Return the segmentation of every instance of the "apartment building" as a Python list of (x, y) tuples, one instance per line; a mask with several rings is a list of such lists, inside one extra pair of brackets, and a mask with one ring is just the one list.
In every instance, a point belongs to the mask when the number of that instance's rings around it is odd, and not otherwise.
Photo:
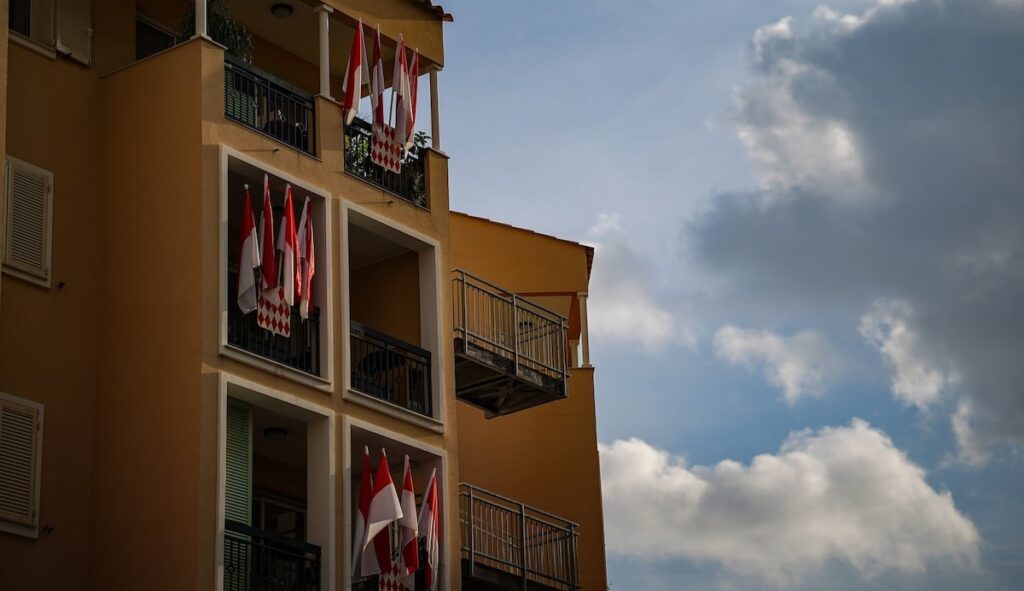
[[(407, 455), (420, 497), (429, 474), (436, 472), (440, 504), (440, 589), (604, 589), (605, 577), (592, 379), (586, 333), (586, 291), (593, 252), (586, 247), (450, 211), (440, 115), (443, 28), (453, 17), (431, 0), (210, 0), (6, 0), (0, 12), (0, 151), (4, 156), (0, 291), (0, 589), (377, 589), (378, 581), (353, 568), (353, 540), (364, 449), (385, 450), (397, 483)], [(338, 98), (357, 23), (379, 25), (387, 80), (400, 38), (418, 50), (422, 94), (430, 98), (417, 126), (427, 133), (410, 149), (398, 173), (386, 171), (370, 158), (372, 125), (358, 118), (346, 125)], [(307, 212), (316, 259), (307, 306), (285, 306), (280, 334), (268, 331), (258, 312), (242, 312), (238, 295), (246, 190), (259, 218), (267, 187), (274, 227), (285, 216), (287, 190), (294, 198), (294, 216)]]

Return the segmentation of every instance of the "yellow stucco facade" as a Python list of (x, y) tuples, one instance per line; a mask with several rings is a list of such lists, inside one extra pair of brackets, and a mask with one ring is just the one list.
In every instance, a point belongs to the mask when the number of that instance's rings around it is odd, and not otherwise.
[[(547, 239), (523, 245), (543, 266), (505, 258), (505, 227), (477, 224), (448, 211), (448, 156), (432, 147), (419, 152), (426, 204), (416, 204), (349, 171), (341, 105), (318, 93), (319, 65), (278, 45), (272, 36), (253, 35), (254, 66), (309, 94), (315, 120), (308, 152), (226, 116), (225, 49), (200, 36), (136, 61), (137, 19), (173, 27), (188, 2), (93, 0), (91, 60), (87, 66), (24, 40), (7, 42), (6, 1), (0, 35), (0, 152), (53, 173), (50, 281), (44, 287), (5, 272), (0, 278), (0, 392), (45, 406), (36, 536), (0, 533), (0, 587), (14, 589), (226, 589), (230, 558), (225, 558), (226, 400), (248, 400), (305, 437), (298, 451), (271, 451), (253, 461), (260, 480), (308, 477), (302, 487), (288, 481), (278, 487), (306, 503), (306, 539), (320, 547), (320, 589), (354, 588), (350, 544), (359, 466), (353, 458), (365, 445), (385, 445), (413, 456), (418, 482), (435, 466), (442, 484), (442, 588), (463, 589), (459, 485), (468, 473), (483, 486), (580, 523), (581, 588), (605, 589), (591, 368), (572, 368), (568, 399), (488, 422), (457, 398), (449, 270), (462, 265), (575, 319), (579, 339), (579, 313), (556, 290), (586, 292), (589, 258), (582, 246)], [(274, 359), (237, 341), (231, 273), (236, 271), (238, 178), (251, 179), (254, 206), (260, 203), (259, 177), (265, 172), (277, 186), (289, 183), (316, 202), (318, 339), (309, 344), (317, 369), (296, 370), (290, 357)], [(355, 383), (354, 320), (427, 355), (428, 410), (403, 408)], [(419, 49), (435, 72), (443, 63), (442, 14), (419, 0), (330, 0), (332, 35), (357, 21), (378, 22), (390, 48), (400, 33)], [(581, 483), (556, 491), (542, 487), (563, 461), (584, 466)], [(508, 460), (531, 486), (505, 479), (487, 466)], [(483, 443), (497, 436), (510, 444), (488, 459)], [(392, 474), (400, 480), (401, 457), (389, 452)], [(387, 387), (417, 385), (407, 372)], [(331, 95), (340, 95), (340, 78), (332, 67)], [(272, 445), (255, 431), (256, 447)]]

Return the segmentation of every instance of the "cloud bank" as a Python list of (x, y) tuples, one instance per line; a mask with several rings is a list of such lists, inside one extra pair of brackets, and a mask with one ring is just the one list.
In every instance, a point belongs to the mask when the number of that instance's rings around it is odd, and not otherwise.
[(1001, 0), (880, 2), (858, 16), (820, 7), (810, 18), (779, 21), (755, 34), (752, 50), (753, 80), (738, 91), (737, 123), (740, 136), (762, 176), (762, 189), (717, 196), (709, 212), (685, 227), (686, 247), (699, 265), (728, 277), (733, 294), (757, 294), (751, 305), (767, 310), (812, 311), (862, 334), (891, 375), (893, 395), (904, 403), (948, 411), (963, 450), (979, 459), (994, 441), (1024, 444), (1024, 198), (1024, 38), (1024, 3)]
[(919, 573), (935, 562), (975, 569), (980, 538), (974, 524), (957, 510), (949, 493), (934, 490), (926, 481), (924, 471), (909, 460), (884, 433), (856, 419), (847, 426), (792, 433), (775, 454), (760, 454), (748, 465), (726, 460), (712, 466), (693, 466), (636, 438), (600, 446), (608, 552), (642, 559), (675, 558), (715, 562), (740, 575), (755, 577), (781, 587), (820, 570), (830, 560), (842, 561), (867, 577), (885, 572)]

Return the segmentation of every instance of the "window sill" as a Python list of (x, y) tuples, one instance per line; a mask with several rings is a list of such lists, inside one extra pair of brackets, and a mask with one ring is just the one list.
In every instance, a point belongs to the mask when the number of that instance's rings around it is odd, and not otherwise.
[(320, 390), (329, 394), (332, 392), (332, 384), (331, 380), (303, 372), (229, 344), (222, 344), (220, 351), (221, 356), (267, 372), (273, 375), (284, 378), (303, 385)]
[(379, 399), (349, 387), (343, 393), (343, 399), (371, 409), (381, 413), (404, 421), (436, 433), (442, 434), (445, 432), (444, 423), (435, 419)]
[(56, 60), (56, 49), (51, 45), (46, 45), (28, 38), (13, 30), (9, 30), (9, 40), (13, 43), (49, 59)]

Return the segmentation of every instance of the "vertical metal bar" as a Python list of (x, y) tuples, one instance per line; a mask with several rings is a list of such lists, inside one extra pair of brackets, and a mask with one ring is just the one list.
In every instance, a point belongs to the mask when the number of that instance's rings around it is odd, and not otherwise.
[(528, 581), (527, 575), (526, 544), (526, 518), (525, 505), (521, 502), (519, 505), (520, 529), (520, 564), (522, 577), (521, 584), (522, 591), (527, 591)]
[(464, 271), (460, 271), (462, 286), (462, 321), (463, 343), (463, 353), (467, 353), (468, 328), (467, 319), (467, 301), (466, 299), (467, 295), (466, 276)]
[(476, 551), (475, 528), (473, 486), (467, 486), (468, 494), (469, 535), (469, 550), (470, 556), (469, 560), (470, 576), (475, 576)]
[(519, 366), (520, 362), (519, 358), (520, 354), (519, 347), (519, 333), (518, 310), (517, 296), (513, 292), (512, 296), (513, 318), (514, 349), (514, 363), (515, 375), (519, 376)]

